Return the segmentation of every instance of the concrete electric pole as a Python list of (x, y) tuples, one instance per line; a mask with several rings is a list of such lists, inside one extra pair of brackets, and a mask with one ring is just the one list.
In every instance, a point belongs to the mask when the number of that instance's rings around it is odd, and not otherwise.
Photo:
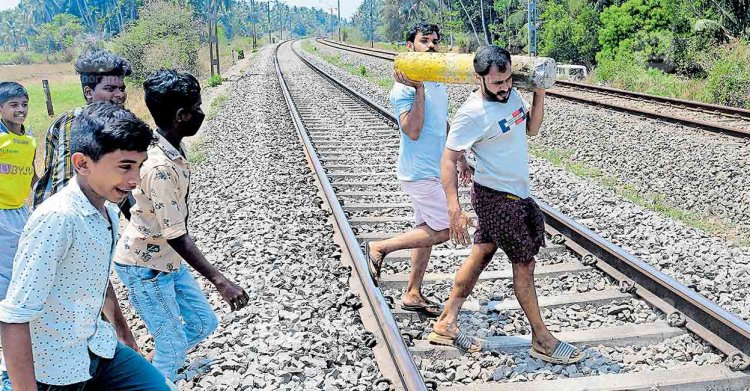
[(538, 21), (537, 14), (537, 9), (536, 0), (529, 0), (528, 5), (528, 24), (529, 46), (529, 56), (537, 56), (538, 53), (537, 48), (537, 25)]

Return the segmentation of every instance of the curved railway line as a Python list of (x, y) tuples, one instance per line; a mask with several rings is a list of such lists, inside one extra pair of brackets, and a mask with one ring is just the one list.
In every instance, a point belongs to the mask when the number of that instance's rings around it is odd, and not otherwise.
[[(610, 88), (566, 81), (557, 81), (554, 88), (547, 91), (548, 95), (559, 98), (602, 107), (695, 127), (742, 137), (750, 137), (750, 110), (657, 96)], [(398, 53), (377, 49), (371, 49), (318, 38), (317, 42), (340, 50), (344, 50), (382, 59), (388, 61), (392, 61)]]
[[(486, 375), (495, 368), (481, 368), (483, 380), (475, 382), (460, 381), (455, 374), (441, 378), (433, 373), (423, 376), (418, 362), (460, 359), (473, 360), (483, 353), (464, 356), (454, 348), (430, 345), (423, 338), (431, 323), (416, 314), (404, 311), (388, 297), (398, 297), (408, 278), (408, 252), (388, 255), (380, 287), (376, 287), (369, 274), (361, 245), (364, 240), (391, 237), (411, 225), (410, 206), (395, 177), (398, 136), (395, 120), (390, 112), (357, 93), (307, 60), (295, 48), (295, 40), (277, 45), (275, 61), (277, 75), (294, 123), (333, 217), (338, 234), (345, 244), (341, 250), (353, 261), (355, 282), (364, 293), (363, 303), (377, 321), (375, 340), (387, 347), (377, 361), (384, 374), (390, 374), (391, 388), (407, 390), (445, 389), (450, 390), (498, 390), (625, 389), (696, 390), (711, 389), (746, 390), (750, 388), (750, 325), (698, 294), (543, 203), (538, 202), (545, 215), (548, 246), (539, 256), (536, 273), (539, 284), (559, 279), (595, 281), (602, 285), (593, 290), (553, 289), (545, 294), (539, 290), (542, 309), (565, 308), (574, 320), (588, 315), (582, 308), (604, 311), (600, 323), (579, 322), (561, 330), (556, 334), (582, 348), (589, 360), (600, 360), (625, 368), (626, 364), (601, 352), (608, 347), (651, 346), (689, 335), (704, 343), (705, 349), (716, 352), (725, 362), (696, 365), (689, 361), (674, 363), (673, 367), (616, 373), (589, 373), (582, 377), (560, 376), (541, 367), (529, 382), (508, 382), (507, 377)], [(462, 328), (476, 318), (492, 316), (508, 319), (519, 318), (520, 309), (516, 300), (488, 296), (488, 292), (502, 290), (510, 281), (510, 265), (499, 251), (496, 259), (482, 276), (459, 321)], [(435, 248), (432, 259), (441, 258), (440, 268), (432, 262), (424, 281), (446, 296), (453, 274), (464, 260), (467, 250), (444, 244)], [(529, 336), (494, 332), (484, 338), (485, 347), (494, 354), (512, 354), (516, 360), (528, 360)], [(648, 315), (647, 321), (639, 321), (618, 309), (624, 305)], [(462, 203), (467, 201), (468, 189), (461, 189)]]

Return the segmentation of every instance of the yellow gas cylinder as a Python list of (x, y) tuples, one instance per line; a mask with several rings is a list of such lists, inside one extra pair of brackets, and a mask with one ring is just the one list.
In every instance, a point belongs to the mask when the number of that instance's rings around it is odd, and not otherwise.
[[(473, 62), (474, 54), (440, 53), (426, 53), (408, 52), (398, 54), (394, 61), (394, 70), (399, 71), (409, 78), (416, 81), (428, 81), (455, 84), (475, 84)], [(553, 87), (556, 77), (556, 63), (552, 58), (523, 56), (511, 56), (512, 71), (514, 84), (529, 88), (542, 88), (547, 89)]]

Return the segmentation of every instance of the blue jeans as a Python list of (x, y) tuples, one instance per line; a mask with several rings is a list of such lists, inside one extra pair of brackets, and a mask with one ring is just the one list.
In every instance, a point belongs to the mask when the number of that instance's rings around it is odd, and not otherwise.
[(12, 385), (10, 381), (9, 377), (6, 371), (2, 371), (2, 375), (0, 389), (2, 391), (12, 391)]
[(87, 381), (70, 385), (58, 386), (37, 383), (37, 390), (42, 391), (67, 391), (102, 390), (174, 391), (179, 390), (172, 382), (168, 380), (143, 357), (130, 348), (118, 342), (113, 359), (102, 358), (90, 353), (91, 362), (90, 369), (91, 379)]
[(196, 281), (183, 263), (176, 272), (163, 272), (148, 268), (114, 264), (119, 277), (127, 287), (130, 301), (154, 339), (155, 349), (152, 364), (168, 379), (175, 380), (178, 370), (184, 365), (188, 351), (212, 333), (218, 327), (218, 320), (211, 307)]

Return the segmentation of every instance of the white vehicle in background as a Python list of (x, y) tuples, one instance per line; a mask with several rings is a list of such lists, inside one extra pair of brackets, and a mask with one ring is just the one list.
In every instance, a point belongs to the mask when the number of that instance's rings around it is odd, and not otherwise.
[(585, 66), (579, 65), (558, 64), (556, 68), (556, 80), (578, 81), (582, 81), (586, 79), (588, 75), (587, 70)]

